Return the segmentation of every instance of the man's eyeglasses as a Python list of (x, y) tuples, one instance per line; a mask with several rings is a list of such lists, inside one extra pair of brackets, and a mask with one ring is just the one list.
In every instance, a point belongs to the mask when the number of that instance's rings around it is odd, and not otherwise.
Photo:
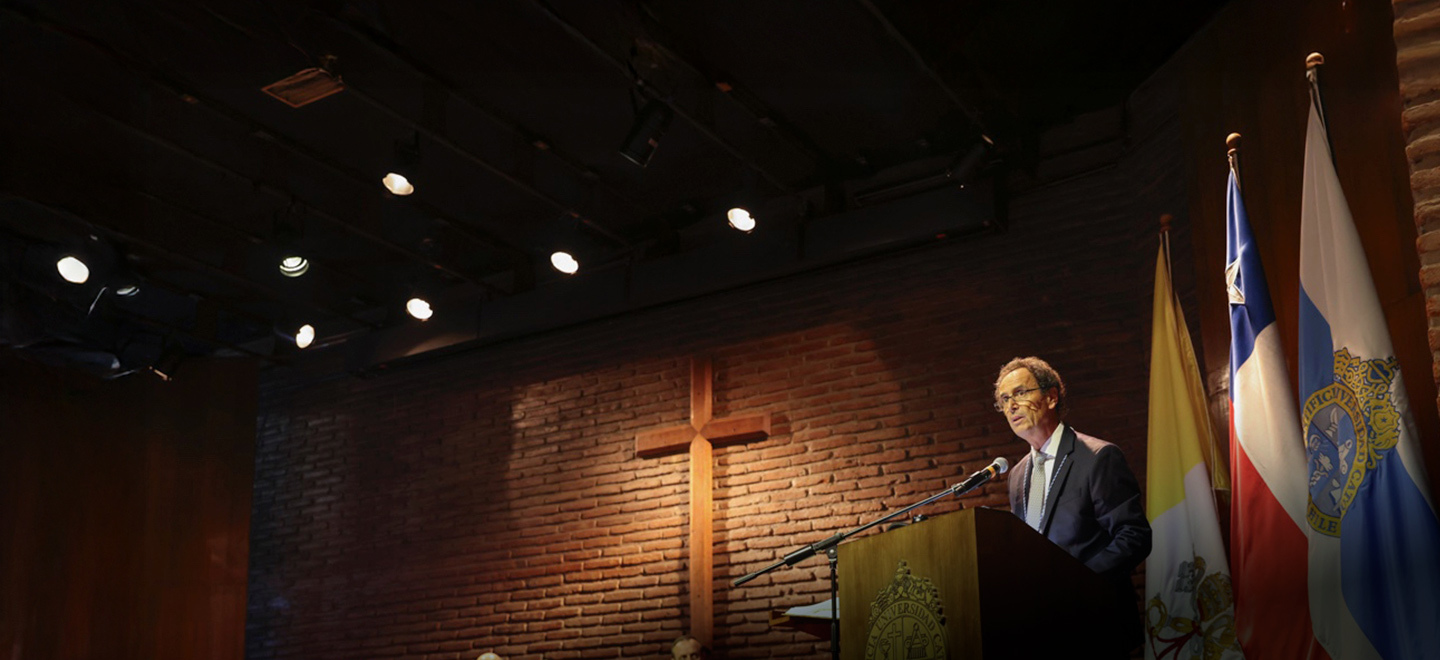
[(1012, 401), (1033, 392), (1045, 389), (1036, 385), (1036, 387), (1025, 389), (1017, 389), (1009, 394), (1003, 394), (997, 397), (994, 404), (994, 409), (998, 412), (1004, 412)]

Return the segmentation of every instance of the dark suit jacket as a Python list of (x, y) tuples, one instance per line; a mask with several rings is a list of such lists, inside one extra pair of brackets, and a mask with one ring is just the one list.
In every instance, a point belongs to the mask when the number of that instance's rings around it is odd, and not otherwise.
[[(1151, 533), (1137, 481), (1119, 448), (1113, 444), (1079, 433), (1066, 424), (1055, 452), (1056, 467), (1039, 531), (1093, 570), (1129, 590), (1130, 573), (1150, 554), (1152, 544)], [(1011, 510), (1023, 519), (1027, 497), (1024, 489), (1031, 462), (1028, 452), (1011, 472), (1008, 482)]]

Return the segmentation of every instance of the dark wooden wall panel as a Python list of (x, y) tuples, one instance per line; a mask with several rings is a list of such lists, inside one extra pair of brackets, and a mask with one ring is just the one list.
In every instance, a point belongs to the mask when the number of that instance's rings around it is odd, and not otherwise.
[(176, 381), (166, 383), (142, 374), (106, 383), (22, 361), (0, 353), (0, 557), (0, 648), (8, 658), (226, 659), (242, 657), (245, 591), (254, 449), (257, 371), (253, 363), (203, 359), (185, 363)]

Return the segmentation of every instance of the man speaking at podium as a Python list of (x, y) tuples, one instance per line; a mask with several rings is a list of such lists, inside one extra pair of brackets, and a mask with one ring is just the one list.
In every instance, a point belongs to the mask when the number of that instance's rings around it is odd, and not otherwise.
[[(1077, 432), (1062, 421), (1066, 408), (1066, 388), (1059, 374), (1041, 358), (1015, 358), (1001, 368), (995, 387), (995, 408), (1005, 416), (1013, 432), (1031, 447), (1010, 473), (1008, 485), (1011, 510), (1044, 536), (1127, 593), (1131, 591), (1130, 574), (1151, 553), (1151, 529), (1146, 517), (1138, 483), (1118, 446)], [(1138, 613), (1134, 632), (1140, 633)]]

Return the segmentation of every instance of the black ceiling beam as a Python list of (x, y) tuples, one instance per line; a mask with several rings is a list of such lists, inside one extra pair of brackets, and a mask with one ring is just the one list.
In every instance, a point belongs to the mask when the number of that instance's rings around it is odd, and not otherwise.
[[(115, 125), (161, 147), (187, 157), (224, 175), (241, 180), (254, 190), (269, 194), (287, 203), (296, 199), (293, 194), (229, 168), (202, 155), (191, 151), (182, 146), (95, 109), (96, 114)], [(355, 226), (312, 205), (307, 204), (302, 208), (306, 214), (326, 221), (342, 230), (399, 253), (443, 273), (493, 292), (499, 290), (494, 286), (441, 264), (422, 254)]]
[[(516, 189), (564, 214), (580, 220), (584, 216), (577, 207), (558, 199), (539, 189), (532, 183), (521, 180), (520, 176), (510, 172), (467, 150), (440, 133), (405, 115), (365, 92), (352, 83), (346, 83), (345, 92), (404, 125), (510, 185)], [(251, 38), (264, 41), (266, 37), (244, 26), (237, 21), (208, 7), (205, 12), (217, 20)], [(588, 218), (586, 224), (611, 239), (619, 242), (622, 246), (629, 247), (629, 242)], [(179, 18), (156, 9), (156, 12), (174, 19)], [(447, 93), (458, 98), (449, 87), (445, 85)]]
[(549, 20), (579, 43), (608, 63), (635, 86), (644, 95), (664, 104), (708, 139), (762, 177), (777, 189), (787, 194), (796, 192), (791, 185), (779, 179), (720, 135), (715, 127), (700, 119), (696, 113), (681, 107), (648, 84), (643, 78), (637, 78), (625, 63), (614, 56), (561, 16), (547, 3), (542, 0), (529, 0)]
[(857, 0), (875, 19), (890, 38), (910, 56), (918, 68), (937, 85), (954, 106), (969, 118), (978, 132), (986, 135), (987, 129), (978, 110), (965, 101), (937, 72), (926, 59), (871, 0)]
[[(663, 50), (669, 60), (677, 63), (689, 71), (691, 77), (701, 82), (696, 86), (712, 90), (742, 109), (760, 125), (765, 127), (778, 138), (810, 159), (827, 171), (835, 171), (836, 159), (826, 151), (807, 134), (777, 112), (732, 76), (720, 74), (703, 69), (686, 58), (669, 45), (655, 42), (656, 47)], [(720, 89), (721, 82), (730, 89)]]
[[(141, 75), (173, 96), (184, 99), (243, 125), (252, 133), (368, 188), (374, 188), (373, 183), (365, 183), (364, 177), (303, 146), (250, 118), (182, 86), (165, 73), (142, 64), (105, 43), (71, 30), (47, 17), (21, 12), (7, 5), (0, 6), (0, 10), (12, 13), (40, 27), (85, 44), (126, 68)], [(307, 204), (306, 209), (310, 214), (327, 221), (346, 232), (426, 265), (437, 271), (479, 287), (493, 295), (507, 294), (496, 286), (443, 265), (431, 258), (360, 228), (344, 220), (324, 212), (315, 206)], [(524, 250), (510, 246), (500, 239), (481, 235), (464, 223), (449, 219), (438, 209), (429, 204), (412, 202), (440, 223), (483, 245), (508, 253), (513, 257), (525, 254)], [(170, 143), (172, 148), (232, 175), (250, 182), (256, 189), (277, 194), (288, 203), (291, 195)], [(146, 137), (160, 139), (142, 131)]]
[(461, 90), (442, 73), (411, 56), (399, 45), (390, 40), (378, 37), (368, 27), (318, 10), (318, 15), (339, 27), (358, 39), (387, 54), (442, 89), (453, 98), (467, 106), (473, 111), (515, 136), (520, 141), (544, 155), (554, 158), (586, 181), (602, 189), (623, 203), (632, 204), (631, 200), (604, 180), (600, 175), (573, 156), (556, 147), (553, 141), (517, 122), (501, 117), (499, 113)]
[(215, 348), (221, 348), (245, 354), (263, 361), (273, 366), (280, 366), (287, 363), (283, 360), (239, 345), (213, 338), (207, 338), (186, 330), (161, 321), (142, 316), (130, 311), (116, 308), (129, 321), (181, 335), (194, 341), (208, 345)]
[[(575, 207), (557, 199), (521, 180), (516, 176), (474, 154), (467, 151), (441, 134), (410, 119), (376, 99), (363, 92), (353, 85), (347, 83), (345, 91), (376, 109), (405, 124), (430, 140), (447, 148), (455, 154), (508, 183), (513, 187), (548, 205), (557, 211), (574, 218), (580, 219), (585, 216)], [(626, 246), (630, 244), (602, 227), (601, 232)], [(590, 220), (588, 224), (598, 226), (594, 221)]]

